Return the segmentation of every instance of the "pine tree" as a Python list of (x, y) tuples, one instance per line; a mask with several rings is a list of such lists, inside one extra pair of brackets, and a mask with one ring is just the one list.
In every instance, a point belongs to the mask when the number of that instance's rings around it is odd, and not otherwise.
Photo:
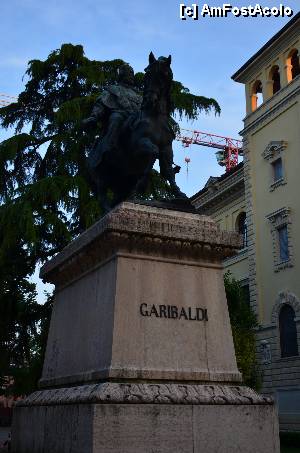
[(13, 377), (18, 387), (16, 376), (29, 366), (32, 358), (33, 344), (37, 336), (37, 323), (38, 325), (40, 307), (36, 301), (35, 285), (26, 279), (26, 275), (32, 271), (33, 264), (20, 243), (16, 243), (10, 250), (10, 255), (6, 257), (5, 266), (0, 264), (0, 392), (10, 391), (5, 384), (7, 376)]
[[(76, 235), (93, 223), (100, 216), (100, 208), (87, 183), (86, 154), (95, 139), (94, 134), (83, 134), (80, 126), (82, 119), (89, 115), (96, 98), (106, 85), (114, 83), (117, 79), (117, 72), (123, 60), (102, 61), (88, 60), (81, 45), (63, 44), (60, 49), (52, 52), (45, 61), (30, 60), (26, 74), (28, 78), (24, 91), (18, 96), (18, 102), (0, 109), (0, 119), (3, 128), (14, 127), (16, 135), (0, 143), (0, 227), (5, 233), (1, 246), (2, 251), (7, 249), (17, 236), (22, 237), (30, 253), (35, 255), (37, 260), (43, 260), (57, 252)], [(193, 95), (179, 82), (173, 81), (173, 93), (174, 111), (191, 119), (195, 119), (201, 111), (220, 113), (220, 108), (215, 100)], [(141, 90), (143, 85), (143, 73), (136, 73), (136, 86)]]

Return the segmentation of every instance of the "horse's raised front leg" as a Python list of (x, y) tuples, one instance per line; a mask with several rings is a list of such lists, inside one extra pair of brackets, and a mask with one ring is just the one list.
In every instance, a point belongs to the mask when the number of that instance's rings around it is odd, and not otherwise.
[(175, 178), (176, 170), (174, 170), (172, 166), (173, 162), (173, 153), (172, 146), (171, 144), (161, 148), (159, 156), (160, 172), (161, 176), (169, 182), (171, 187), (172, 192), (176, 198), (189, 198), (181, 191), (176, 183)]

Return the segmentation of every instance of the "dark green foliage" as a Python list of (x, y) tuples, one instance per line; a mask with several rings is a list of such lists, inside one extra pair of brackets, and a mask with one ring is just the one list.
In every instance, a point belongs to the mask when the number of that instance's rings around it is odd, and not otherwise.
[(280, 453), (299, 453), (299, 447), (295, 447), (285, 446), (285, 444), (281, 444), (280, 447)]
[[(5, 265), (0, 264), (0, 392), (10, 394), (26, 394), (34, 388), (40, 376), (42, 359), (44, 348), (46, 327), (45, 323), (49, 316), (49, 304), (39, 305), (36, 301), (35, 284), (29, 282), (26, 277), (34, 268), (33, 260), (25, 251), (20, 240), (10, 251), (10, 255), (5, 256)], [(7, 387), (7, 379), (8, 375), (12, 384)]]
[[(51, 298), (45, 305), (39, 305), (36, 301), (36, 295), (35, 284), (28, 281), (27, 276), (33, 273), (35, 262), (35, 257), (28, 254), (21, 239), (10, 245), (9, 253), (2, 255), (0, 263), (0, 393), (15, 394), (19, 395), (28, 393), (35, 387), (40, 376), (45, 345), (45, 339), (48, 329), (48, 321), (50, 317), (50, 310)], [(13, 385), (3, 386), (7, 381), (8, 375)]]
[[(41, 376), (47, 341), (49, 327), (53, 303), (53, 296), (49, 295), (47, 301), (42, 305), (35, 303), (35, 311), (37, 315), (35, 322), (36, 329), (33, 335), (31, 336), (30, 353), (28, 361), (21, 363), (18, 367), (14, 366), (10, 368), (10, 374), (14, 379), (13, 385), (6, 390), (7, 393), (18, 395), (24, 395), (28, 394), (37, 388), (38, 382)], [(30, 314), (32, 320), (32, 311)], [(18, 339), (16, 341), (17, 344)]]
[(10, 378), (10, 385), (4, 385), (0, 392), (9, 395), (24, 395), (28, 394), (35, 389), (41, 376), (52, 306), (52, 302), (50, 298), (44, 305), (38, 305), (36, 301), (25, 299), (20, 304), (14, 304), (15, 314), (14, 312), (15, 320), (14, 324), (6, 327), (6, 331), (9, 335), (10, 339), (9, 344), (2, 342), (3, 338), (0, 339), (1, 363), (1, 368), (0, 381), (5, 384), (8, 375)]
[[(37, 263), (41, 263), (58, 252), (71, 240), (96, 221), (102, 211), (91, 190), (86, 165), (86, 157), (96, 138), (95, 132), (83, 133), (81, 126), (82, 119), (88, 117), (97, 96), (108, 85), (116, 82), (119, 68), (124, 62), (120, 59), (105, 61), (89, 60), (84, 54), (83, 47), (79, 45), (63, 44), (60, 49), (53, 51), (45, 61), (31, 60), (26, 71), (26, 85), (17, 102), (0, 109), (0, 123), (3, 128), (15, 128), (15, 135), (0, 144), (0, 320), (1, 324), (0, 353), (0, 376), (13, 375), (18, 390), (24, 392), (36, 383), (43, 348), (41, 342), (46, 328), (43, 324), (48, 315), (48, 306), (41, 307), (36, 302), (35, 287), (26, 280), (33, 273)], [(179, 82), (173, 82), (174, 112), (194, 120), (202, 110), (220, 113), (220, 109), (215, 100), (193, 95)], [(168, 185), (162, 180), (157, 172), (153, 172), (153, 176), (147, 199), (168, 193)], [(138, 72), (135, 76), (137, 88), (142, 92), (144, 74)], [(97, 130), (101, 129), (100, 123)]]
[[(298, 432), (280, 432), (280, 439), (281, 449), (288, 452), (291, 451), (291, 453), (295, 451), (299, 452), (300, 450), (300, 433)], [(292, 449), (293, 448), (295, 449), (293, 450), (289, 450), (288, 448)]]
[(256, 349), (255, 332), (254, 330), (258, 325), (255, 314), (251, 308), (247, 303), (244, 293), (239, 282), (234, 279), (228, 271), (224, 277), (224, 281), (230, 319), (238, 367), (243, 377), (243, 382), (247, 385), (257, 390), (258, 390), (261, 384), (261, 378), (256, 357)]
[(171, 199), (175, 197), (171, 190), (169, 183), (167, 182), (161, 177), (159, 172), (153, 169), (151, 175), (149, 183), (147, 192), (143, 195), (139, 194), (138, 198), (142, 200), (156, 200)]
[(203, 112), (208, 113), (213, 110), (216, 114), (220, 114), (221, 110), (219, 105), (214, 99), (201, 96), (194, 95), (190, 93), (189, 89), (183, 86), (181, 82), (173, 81), (172, 92), (172, 99), (174, 107), (174, 111), (178, 111), (180, 119), (185, 116), (190, 120), (194, 120), (198, 118), (200, 112), (205, 111)]

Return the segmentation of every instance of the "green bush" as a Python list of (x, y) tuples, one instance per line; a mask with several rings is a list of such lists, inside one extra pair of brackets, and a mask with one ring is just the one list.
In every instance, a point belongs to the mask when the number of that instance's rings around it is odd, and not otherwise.
[(299, 448), (299, 452), (300, 450), (300, 432), (280, 432), (280, 440), (281, 446), (286, 447), (292, 447)]
[(259, 390), (261, 386), (261, 375), (256, 356), (256, 348), (255, 329), (258, 325), (255, 313), (253, 311), (246, 300), (245, 294), (239, 282), (234, 279), (229, 271), (224, 276), (224, 281), (227, 300), (230, 319), (235, 350), (238, 368), (242, 374), (244, 383), (249, 386), (257, 390)]

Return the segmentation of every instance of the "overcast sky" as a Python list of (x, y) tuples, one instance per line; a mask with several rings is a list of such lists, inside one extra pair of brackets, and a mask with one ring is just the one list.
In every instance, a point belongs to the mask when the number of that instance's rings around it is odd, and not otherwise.
[[(147, 65), (148, 54), (152, 50), (156, 56), (171, 54), (174, 78), (180, 81), (194, 93), (215, 98), (220, 104), (222, 112), (220, 117), (203, 115), (194, 123), (182, 123), (183, 127), (239, 138), (238, 133), (243, 127), (242, 120), (245, 114), (244, 86), (231, 80), (231, 75), (251, 57), (259, 48), (288, 22), (289, 18), (234, 18), (201, 18), (197, 21), (190, 20), (182, 21), (179, 17), (179, 5), (183, 0), (47, 0), (1, 0), (1, 20), (0, 35), (2, 43), (0, 53), (0, 93), (16, 95), (25, 87), (22, 78), (25, 72), (27, 61), (31, 59), (45, 59), (51, 51), (60, 47), (62, 43), (83, 44), (87, 58), (103, 60), (121, 58), (131, 64), (135, 71), (142, 71)], [(175, 161), (183, 166), (183, 170), (177, 178), (178, 184), (190, 196), (201, 188), (210, 175), (219, 175), (225, 170), (217, 165), (213, 150), (194, 145), (188, 152), (178, 142), (174, 145)], [(296, 15), (299, 10), (299, 0), (287, 0), (285, 4), (291, 7)], [(185, 171), (184, 158), (187, 154), (191, 159), (188, 178)], [(274, 0), (263, 0), (262, 6), (278, 6), (281, 2)], [(246, 6), (252, 2), (237, 0), (231, 4), (238, 6)], [(220, 6), (221, 2), (214, 1), (210, 5)]]

